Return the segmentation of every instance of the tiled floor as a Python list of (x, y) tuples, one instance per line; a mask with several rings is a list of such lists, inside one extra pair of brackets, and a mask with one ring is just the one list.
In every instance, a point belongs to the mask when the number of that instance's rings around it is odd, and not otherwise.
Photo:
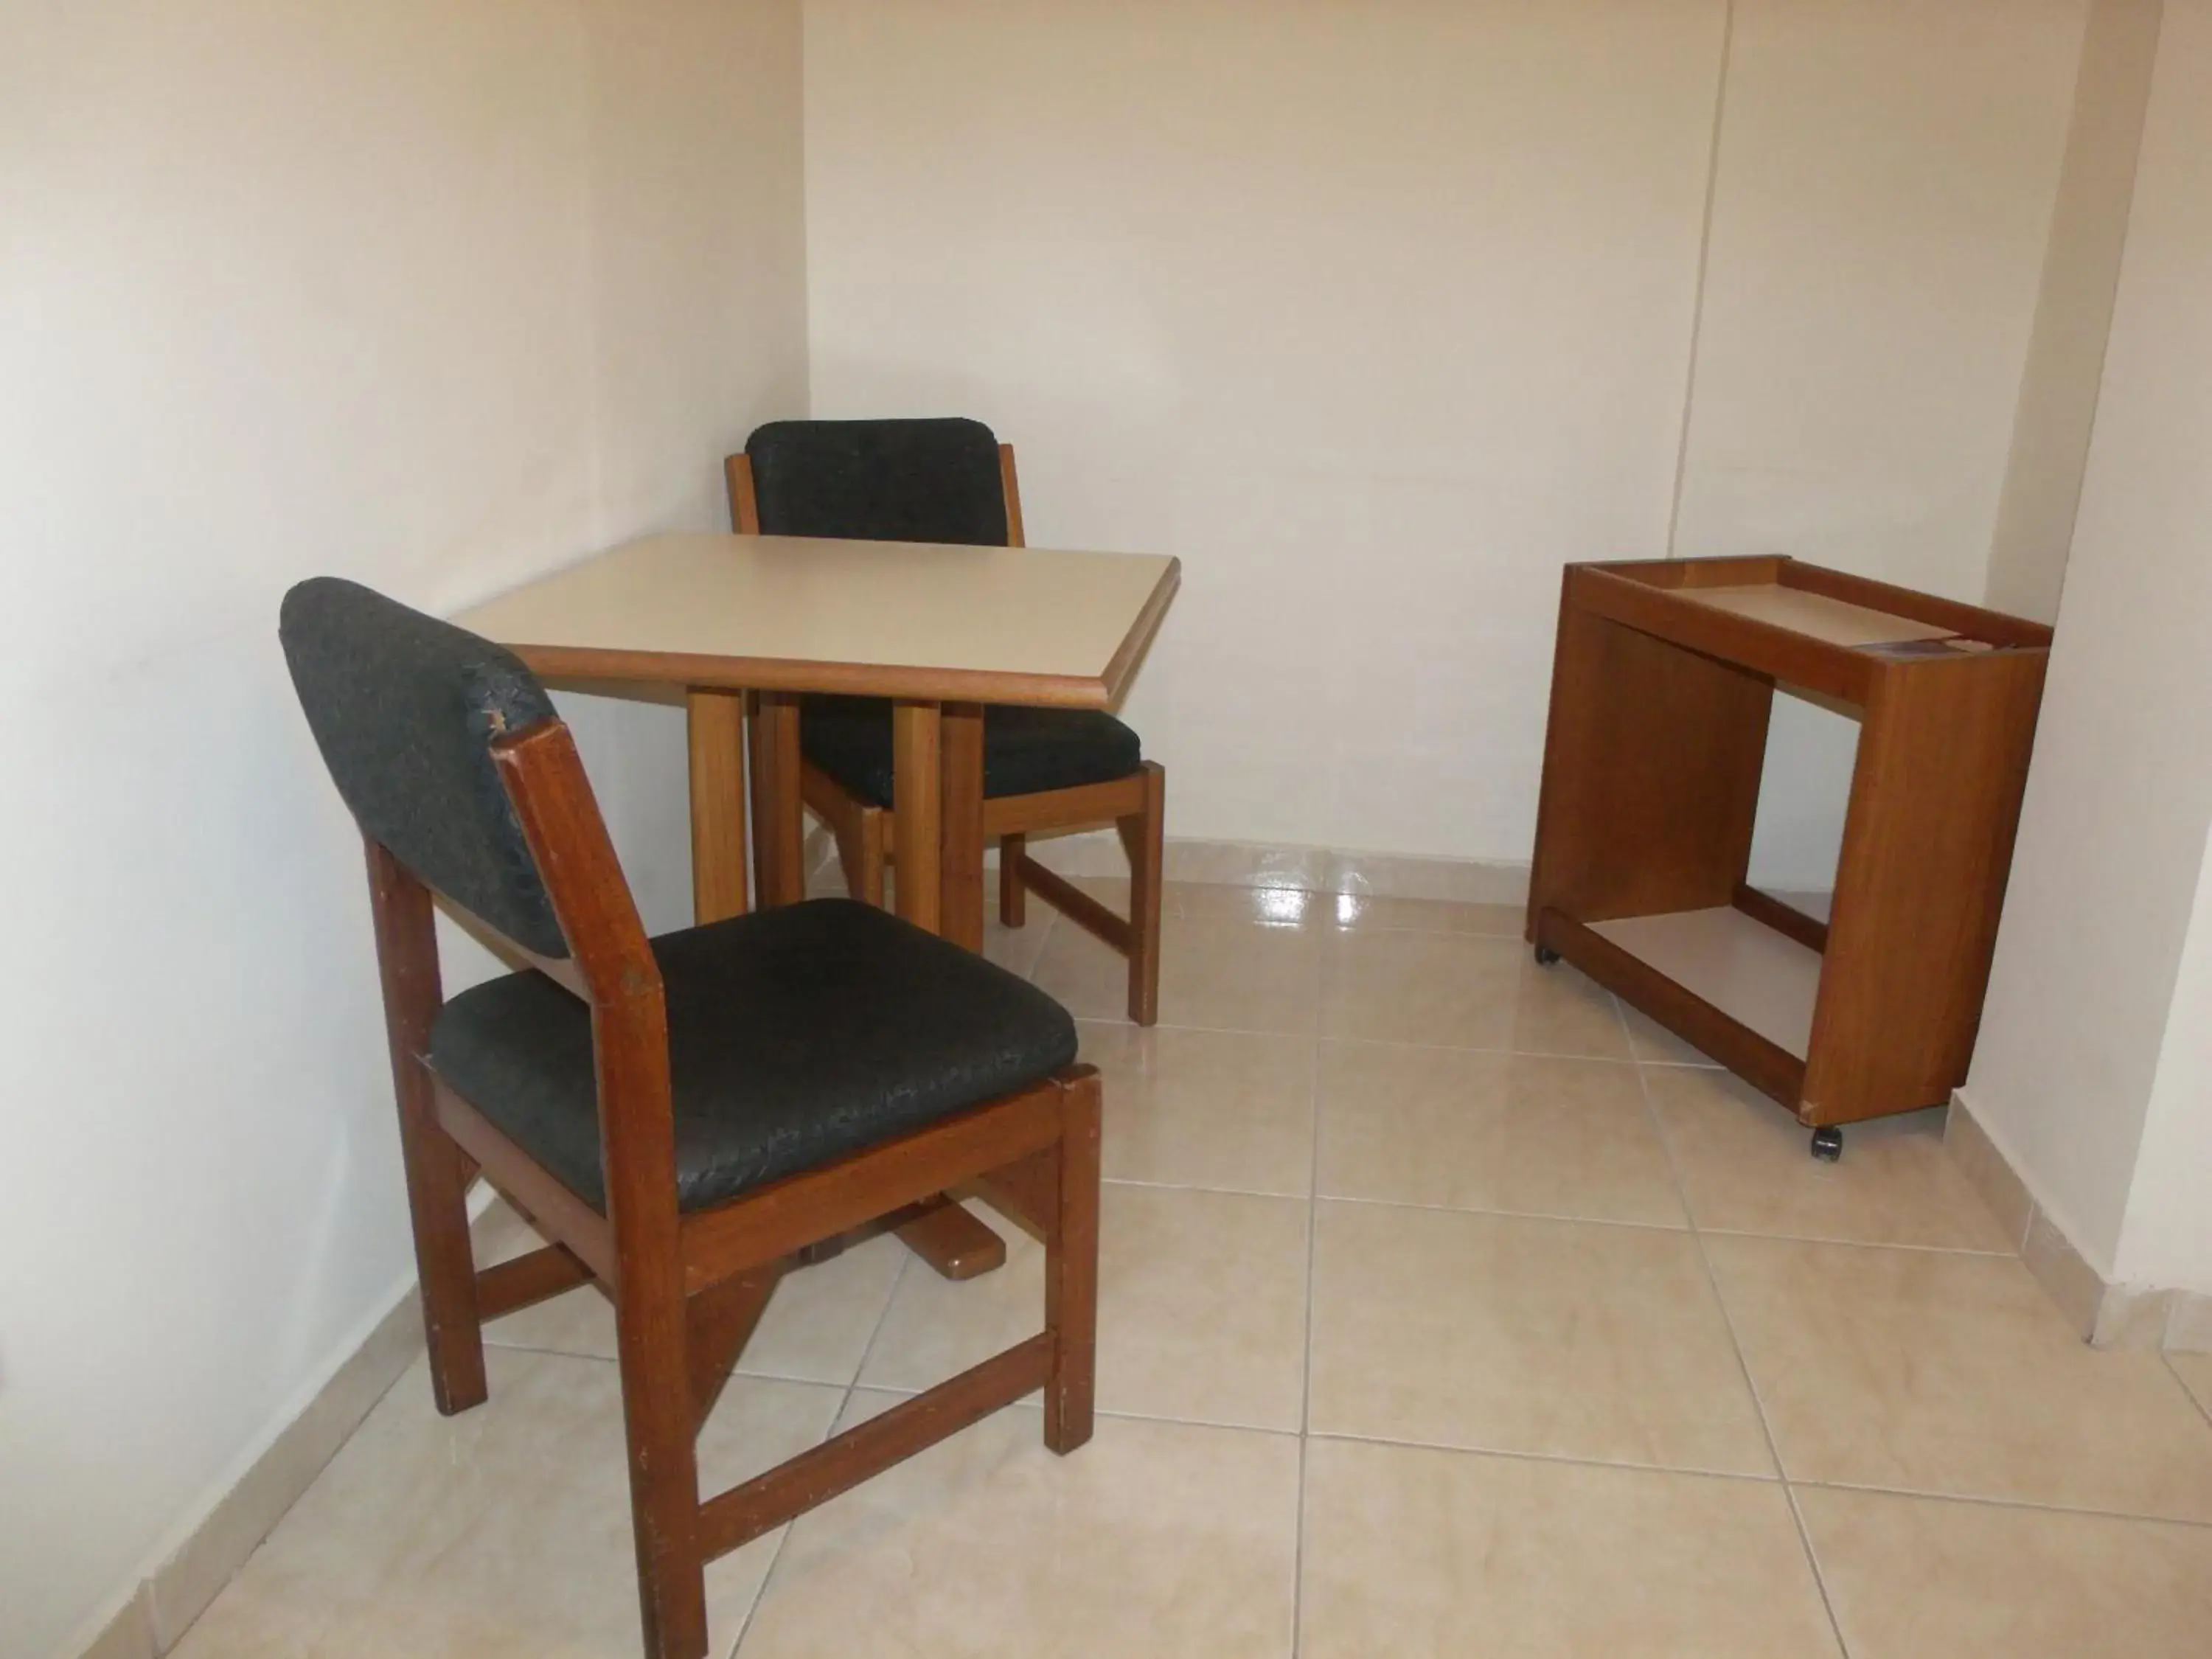
[[(1509, 912), (1471, 907), (1171, 889), (1160, 1029), (1121, 1024), (1121, 963), (1045, 909), (989, 949), (1068, 1003), (1107, 1084), (1098, 1435), (1066, 1461), (1043, 1452), (1033, 1407), (1006, 1412), (716, 1565), (709, 1583), (717, 1659), (827, 1656), (1594, 1656), (1865, 1659), (2150, 1659), (2212, 1652), (2212, 1358), (2088, 1351), (2069, 1334), (1942, 1151), (1934, 1115), (1854, 1128), (1840, 1166), (1813, 1163), (1802, 1129), (1565, 968), (1535, 969)], [(589, 1291), (500, 1322), (487, 1407), (441, 1420), (418, 1364), (185, 1639), (184, 1659), (630, 1656), (637, 1651), (611, 1316)], [(724, 1485), (1027, 1333), (1041, 1307), (1039, 1252), (1017, 1233), (1004, 1271), (950, 1285), (882, 1238), (786, 1282), (702, 1439), (708, 1480)], [(483, 1225), (493, 1249), (520, 1249), (518, 1222), (495, 1210)]]

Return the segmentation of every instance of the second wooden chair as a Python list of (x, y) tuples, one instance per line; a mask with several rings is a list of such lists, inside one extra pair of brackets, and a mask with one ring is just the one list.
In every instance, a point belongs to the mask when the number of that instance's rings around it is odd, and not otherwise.
[[(1157, 1020), (1164, 797), (1164, 769), (1143, 757), (1137, 733), (1103, 711), (990, 707), (984, 720), (984, 836), (1000, 845), (1000, 911), (1005, 926), (1021, 927), (1030, 891), (1128, 958), (1128, 1016), (1147, 1026)], [(1014, 453), (980, 422), (956, 419), (778, 422), (759, 428), (726, 465), (733, 528), (740, 533), (1007, 546), (1024, 545)], [(800, 705), (801, 789), (805, 803), (831, 828), (852, 896), (881, 905), (894, 829), (890, 708), (880, 699), (810, 696)], [(1123, 918), (1028, 854), (1029, 836), (1112, 822), (1131, 864), (1129, 915)]]

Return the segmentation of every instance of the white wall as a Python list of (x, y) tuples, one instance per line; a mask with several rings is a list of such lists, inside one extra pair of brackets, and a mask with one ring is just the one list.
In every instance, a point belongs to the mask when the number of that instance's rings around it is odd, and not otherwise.
[[(2085, 9), (2076, 0), (1737, 0), (1716, 170), (1709, 252), (1674, 552), (1681, 556), (1778, 552), (1967, 600), (1979, 601), (2072, 100)], [(1753, 863), (1753, 878), (1778, 888), (1832, 886), (1857, 733), (1856, 722), (1793, 699), (1778, 698)]]
[(2122, 1281), (2212, 1292), (2212, 1215), (2207, 1215), (2207, 1181), (2212, 1175), (2212, 841), (2208, 841), (2205, 862), (2201, 866), (2148, 1106), (2145, 1113), (2143, 1137), (2115, 1265), (2115, 1276)]
[(2070, 114), (2086, 7), (2070, 0), (1737, 0), (1675, 553), (1688, 556), (1781, 552), (1978, 601)]
[[(0, 1097), (0, 1652), (37, 1659), (82, 1638), (233, 1477), (412, 1278), (356, 839), (320, 769), (283, 676), (273, 626), (283, 587), (307, 573), (339, 572), (442, 611), (634, 531), (720, 520), (718, 456), (757, 420), (804, 408), (805, 374), (796, 0), (479, 0), (471, 5), (141, 2), (10, 7), (0, 73), (0, 535), (7, 592), (0, 772), (8, 780)], [(580, 702), (593, 769), (649, 909), (681, 914), (685, 885), (680, 726), (672, 713)]]
[(1662, 548), (1678, 439), (1723, 12), (1721, 0), (1559, 4), (1133, 0), (1098, 7), (988, 0), (811, 0), (807, 9), (807, 198), (813, 404), (818, 415), (966, 410), (989, 421), (1020, 450), (1029, 536), (1034, 544), (1173, 550), (1185, 559), (1185, 585), (1133, 696), (1130, 716), (1170, 770), (1171, 834), (1525, 860), (1533, 816), (1559, 562)]
[(2087, 459), (2132, 197), (2135, 173), (2160, 24), (2163, 0), (2094, 0), (2085, 39), (2072, 118), (1990, 560), (1985, 600), (1990, 606), (2048, 623), (2056, 619)]
[[(806, 161), (813, 404), (823, 416), (963, 410), (988, 420), (1019, 447), (1032, 541), (1182, 554), (1186, 586), (1130, 701), (1131, 717), (1171, 770), (1171, 834), (1523, 861), (1531, 841), (1560, 564), (1665, 553), (1675, 501), (1723, 57), (1730, 64), (1677, 551), (1790, 551), (1978, 599), (2062, 154), (2087, 0), (1737, 0), (1731, 52), (1727, 0), (1298, 1), (1259, 9), (1221, 0), (1138, 0), (1088, 8), (1036, 0), (807, 0)], [(1830, 866), (1841, 806), (1818, 804), (1762, 836), (1762, 868), (1784, 880)]]
[[(2075, 1246), (2107, 1278), (2186, 1270), (2185, 1287), (2212, 1291), (2200, 1164), (2183, 1170), (2150, 1167), (2156, 1148), (2203, 1145), (2212, 1103), (2177, 1047), (2172, 1073), (2160, 1077), (2161, 1054), (2204, 1015), (2175, 994), (2212, 819), (2212, 708), (2203, 647), (2212, 632), (2212, 214), (2202, 161), (2212, 145), (2212, 0), (2167, 0), (2101, 395), (1992, 981), (1967, 1097), (1980, 1120)], [(2157, 1222), (2136, 1255), (2124, 1236), (2140, 1168)], [(2146, 1131), (2155, 1084), (2166, 1119), (2154, 1144)], [(2193, 1183), (2193, 1216), (2170, 1182)]]

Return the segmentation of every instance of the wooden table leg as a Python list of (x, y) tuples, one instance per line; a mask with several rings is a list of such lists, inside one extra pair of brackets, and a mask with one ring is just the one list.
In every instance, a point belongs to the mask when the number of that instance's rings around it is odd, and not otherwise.
[[(901, 702), (893, 705), (896, 908), (902, 917), (932, 932), (939, 932), (943, 915), (942, 744), (945, 719), (936, 703)], [(966, 1279), (997, 1267), (1005, 1261), (1005, 1243), (993, 1230), (949, 1200), (898, 1227), (899, 1237), (934, 1270), (948, 1279)], [(980, 750), (977, 747), (977, 829), (980, 837)], [(980, 917), (980, 871), (977, 895)]]
[(686, 696), (695, 921), (702, 924), (743, 914), (746, 911), (746, 823), (743, 751), (744, 693), (737, 691), (694, 688)]
[(941, 933), (945, 939), (973, 951), (982, 951), (985, 925), (983, 805), (984, 710), (978, 703), (948, 703), (943, 708), (941, 738)]
[(899, 701), (893, 706), (896, 910), (901, 917), (932, 933), (941, 932), (941, 709), (938, 703)]
[(792, 693), (757, 692), (750, 694), (751, 781), (756, 854), (756, 895), (762, 908), (799, 902), (804, 897), (805, 881), (799, 699)]

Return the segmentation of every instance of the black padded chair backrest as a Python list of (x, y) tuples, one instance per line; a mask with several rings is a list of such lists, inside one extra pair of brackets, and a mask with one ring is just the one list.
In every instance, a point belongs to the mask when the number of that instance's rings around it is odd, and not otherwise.
[(926, 419), (777, 422), (757, 428), (746, 441), (762, 532), (768, 534), (989, 545), (1006, 545), (1008, 529), (997, 441), (989, 428), (971, 419)]
[(492, 739), (557, 715), (545, 690), (520, 659), (499, 646), (343, 579), (323, 577), (303, 581), (285, 594), (279, 633), (297, 695), (334, 783), (363, 830), (418, 878), (530, 951), (549, 957), (566, 957), (568, 946), (510, 800), (489, 753)]

